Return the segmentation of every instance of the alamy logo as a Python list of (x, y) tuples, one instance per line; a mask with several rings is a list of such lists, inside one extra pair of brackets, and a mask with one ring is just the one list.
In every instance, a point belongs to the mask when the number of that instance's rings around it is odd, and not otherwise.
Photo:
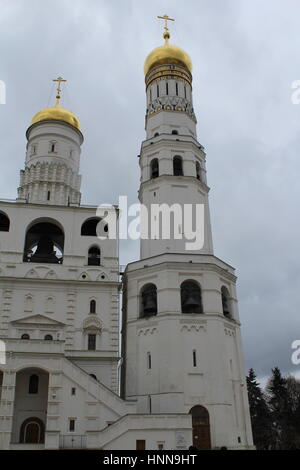
[(4, 341), (0, 340), (0, 364), (6, 364), (6, 347)]
[(0, 104), (6, 104), (6, 86), (4, 81), (0, 80)]
[[(134, 240), (140, 239), (163, 240), (185, 240), (185, 250), (201, 250), (204, 245), (204, 204), (181, 204), (175, 203), (171, 205), (165, 204), (150, 204), (149, 208), (142, 204), (133, 204), (128, 206), (127, 196), (119, 196), (119, 207), (100, 205), (97, 209), (96, 215), (102, 219), (97, 228), (97, 235), (99, 239), (103, 240), (107, 238), (112, 239), (116, 239), (118, 234), (121, 240), (129, 239)], [(107, 235), (104, 229), (107, 224), (109, 228)], [(133, 220), (129, 221), (129, 217), (133, 217)]]
[(295, 350), (292, 355), (291, 358), (292, 363), (295, 365), (299, 365), (300, 363), (300, 340), (296, 340), (292, 342), (291, 348)]

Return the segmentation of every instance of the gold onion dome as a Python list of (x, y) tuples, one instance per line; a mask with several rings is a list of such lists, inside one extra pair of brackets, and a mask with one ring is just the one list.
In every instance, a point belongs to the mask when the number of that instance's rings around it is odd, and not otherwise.
[(77, 117), (70, 111), (61, 107), (60, 104), (60, 95), (61, 91), (60, 87), (60, 83), (65, 80), (59, 77), (59, 78), (53, 81), (58, 81), (59, 85), (57, 90), (56, 101), (56, 105), (53, 107), (44, 108), (35, 114), (31, 122), (31, 125), (35, 124), (42, 121), (48, 121), (50, 120), (66, 122), (80, 131), (80, 123)]
[(53, 107), (45, 108), (36, 113), (31, 122), (31, 125), (41, 121), (51, 120), (62, 121), (67, 123), (71, 125), (79, 130), (80, 128), (80, 123), (77, 117), (71, 112), (59, 106)]
[[(170, 35), (169, 31), (165, 25), (165, 30), (163, 36), (165, 40), (165, 44), (161, 46), (154, 49), (147, 57), (144, 64), (144, 71), (145, 75), (154, 67), (159, 65), (166, 64), (175, 64), (183, 66), (189, 70), (189, 72), (192, 72), (192, 62), (188, 54), (182, 49), (174, 45), (169, 44)], [(158, 18), (171, 20), (166, 15), (163, 17)]]

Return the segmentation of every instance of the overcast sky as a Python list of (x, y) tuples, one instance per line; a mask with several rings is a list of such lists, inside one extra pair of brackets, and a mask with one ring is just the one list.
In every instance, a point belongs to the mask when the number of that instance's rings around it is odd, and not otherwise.
[[(40, 109), (54, 103), (52, 79), (60, 75), (68, 80), (64, 93), (63, 106), (73, 111), (80, 119), (85, 140), (81, 162), (83, 204), (118, 203), (118, 195), (128, 195), (130, 202), (136, 202), (139, 179), (138, 156), (144, 136), (145, 98), (143, 64), (148, 53), (162, 42), (162, 24), (155, 16), (166, 13), (177, 19), (171, 26), (171, 40), (189, 53), (193, 62), (193, 90), (195, 111), (198, 119), (198, 139), (207, 151), (207, 164), (215, 255), (236, 267), (246, 367), (253, 367), (261, 379), (269, 374), (271, 368), (277, 365), (285, 372), (297, 373), (298, 368), (291, 363), (291, 342), (300, 338), (299, 202), (300, 198), (300, 107), (291, 103), (292, 82), (300, 78), (300, 35), (299, 30), (300, 0), (151, 0), (0, 0), (0, 79), (5, 81), (7, 89), (7, 104), (0, 107), (1, 198), (15, 198), (19, 179), (19, 171), (24, 165), (26, 139), (25, 132), (33, 115)], [(121, 265), (136, 259), (139, 253), (137, 243), (124, 241), (121, 247)]]

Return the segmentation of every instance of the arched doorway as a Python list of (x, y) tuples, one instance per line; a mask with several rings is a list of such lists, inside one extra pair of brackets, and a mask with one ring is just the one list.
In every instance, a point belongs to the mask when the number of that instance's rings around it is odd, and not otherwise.
[(22, 424), (20, 432), (20, 443), (44, 443), (44, 435), (45, 433), (44, 424), (39, 418), (33, 417), (25, 420)]
[(13, 421), (11, 443), (24, 443), (39, 444), (44, 443), (47, 415), (49, 384), (49, 374), (46, 370), (33, 367), (19, 370), (16, 374), (15, 394), (14, 403)]
[(211, 448), (210, 431), (209, 414), (206, 408), (202, 406), (198, 405), (193, 407), (190, 411), (192, 415), (193, 439), (193, 445), (201, 450), (208, 450)]

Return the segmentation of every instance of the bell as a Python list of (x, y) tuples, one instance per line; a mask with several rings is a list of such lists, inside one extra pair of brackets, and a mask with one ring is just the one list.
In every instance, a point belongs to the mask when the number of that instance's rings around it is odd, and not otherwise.
[(186, 300), (183, 305), (185, 311), (186, 311), (189, 313), (197, 312), (199, 309), (199, 303), (191, 294)]
[(51, 263), (58, 263), (58, 259), (55, 254), (54, 249), (54, 245), (52, 240), (49, 236), (45, 235), (42, 235), (38, 243), (36, 251), (31, 257), (31, 262), (35, 262), (40, 263), (38, 262)]
[(153, 296), (148, 295), (145, 300), (144, 307), (144, 311), (145, 315), (156, 314), (157, 312), (157, 307), (156, 302)]

